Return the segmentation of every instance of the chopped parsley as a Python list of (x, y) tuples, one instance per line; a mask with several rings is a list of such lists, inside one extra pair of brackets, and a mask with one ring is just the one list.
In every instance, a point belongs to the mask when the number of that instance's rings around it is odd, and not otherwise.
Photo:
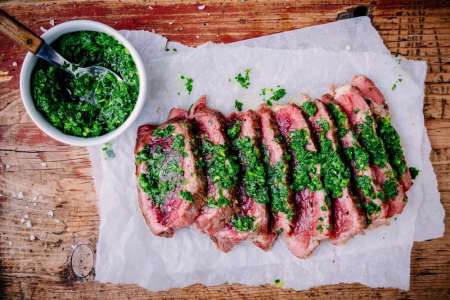
[(181, 197), (185, 200), (189, 202), (193, 202), (193, 197), (192, 193), (191, 193), (187, 191), (181, 191), (180, 194)]
[[(369, 217), (380, 212), (381, 212), (381, 206), (380, 206), (376, 204), (372, 201), (368, 202), (363, 205), (365, 209), (366, 213)], [(370, 225), (370, 218), (368, 221)]]
[(236, 98), (235, 103), (234, 105), (236, 110), (240, 112), (243, 110), (243, 104), (238, 98), (237, 100)]
[(327, 106), (328, 109), (330, 114), (335, 122), (337, 129), (337, 136), (340, 138), (344, 137), (348, 132), (349, 130), (349, 124), (347, 116), (340, 108), (338, 105), (331, 103), (330, 102)]
[(411, 167), (410, 166), (409, 170), (411, 174), (411, 176), (413, 180), (418, 176), (419, 172), (419, 170), (417, 168)]
[(278, 101), (286, 95), (286, 90), (278, 85), (277, 87), (273, 88), (263, 88), (260, 93), (260, 97), (261, 95), (263, 99), (263, 101), (267, 103), (267, 105), (272, 106), (273, 101)]
[(273, 212), (276, 213), (281, 212), (285, 214), (290, 221), (293, 217), (294, 213), (289, 204), (289, 190), (287, 182), (288, 171), (288, 167), (286, 163), (282, 160), (273, 165), (268, 167), (268, 184), (271, 196), (271, 207)]
[(160, 127), (157, 128), (153, 131), (152, 135), (156, 137), (163, 138), (168, 137), (173, 133), (175, 129), (174, 125), (170, 124), (162, 128)]
[(247, 68), (245, 71), (244, 75), (243, 75), (240, 73), (239, 73), (235, 76), (235, 80), (240, 84), (242, 88), (248, 89), (250, 84), (250, 72), (251, 70)]
[(206, 165), (207, 173), (211, 180), (219, 186), (219, 188), (224, 189), (232, 188), (236, 187), (238, 180), (238, 176), (240, 169), (239, 165), (236, 158), (231, 152), (227, 144), (213, 144), (208, 139), (204, 139), (201, 144), (204, 159), (206, 160)]
[(290, 147), (295, 160), (295, 166), (293, 172), (293, 176), (292, 189), (295, 191), (300, 191), (307, 187), (313, 192), (322, 188), (322, 184), (320, 180), (317, 168), (318, 158), (318, 153), (310, 151), (305, 148), (308, 143), (309, 133), (304, 129), (303, 129), (290, 132), (290, 141), (291, 139)]
[(384, 200), (389, 200), (395, 197), (398, 193), (397, 184), (398, 186), (398, 182), (394, 177), (393, 179), (389, 179), (384, 182), (383, 185)]
[(364, 176), (356, 176), (355, 181), (356, 181), (356, 185), (361, 192), (362, 192), (364, 196), (369, 198), (372, 199), (376, 198), (375, 192), (374, 192), (372, 184), (372, 179), (368, 176), (362, 175)]
[[(94, 65), (100, 65), (113, 71), (121, 77), (123, 81), (118, 81), (114, 75), (109, 73), (100, 77), (94, 77), (89, 75), (75, 76), (39, 58), (31, 75), (31, 94), (37, 109), (52, 125), (68, 135), (84, 137), (93, 137), (103, 135), (114, 130), (124, 123), (134, 109), (139, 93), (139, 81), (137, 69), (132, 57), (126, 48), (114, 38), (104, 33), (91, 31), (79, 31), (63, 35), (52, 43), (52, 47), (68, 60), (81, 67), (86, 67)], [(91, 94), (95, 100), (95, 104), (82, 99), (90, 98)]]
[(208, 198), (207, 203), (208, 206), (212, 208), (219, 208), (224, 207), (232, 205), (231, 204), (230, 200), (225, 197), (221, 194), (219, 194), (217, 201), (213, 198), (212, 197)]
[(238, 231), (243, 232), (247, 232), (254, 231), (255, 229), (255, 218), (251, 216), (234, 216), (231, 222), (234, 228)]
[(308, 117), (311, 117), (315, 115), (317, 111), (317, 106), (311, 101), (307, 101), (303, 103), (301, 107), (303, 111), (307, 114)]
[(255, 142), (248, 137), (235, 139), (233, 143), (238, 151), (241, 163), (243, 166), (244, 171), (243, 175), (245, 191), (248, 196), (252, 198), (258, 203), (265, 204), (269, 204), (269, 198), (267, 193), (266, 178), (266, 174), (261, 153)]
[(227, 134), (229, 137), (229, 138), (233, 140), (233, 139), (237, 138), (240, 133), (241, 125), (240, 121), (236, 121), (232, 123), (232, 125), (227, 128)]
[(400, 136), (391, 123), (390, 118), (387, 117), (383, 118), (379, 118), (377, 124), (378, 124), (379, 134), (386, 148), (390, 162), (395, 171), (396, 171), (399, 178), (405, 173), (407, 169), (407, 165), (405, 160), (404, 155), (403, 149), (400, 142)]
[(344, 153), (348, 161), (353, 162), (354, 166), (356, 169), (361, 171), (367, 169), (369, 165), (369, 156), (367, 152), (358, 145), (356, 144), (351, 147), (344, 149)]
[(377, 134), (374, 128), (374, 121), (372, 116), (366, 116), (365, 122), (357, 126), (357, 134), (359, 139), (366, 150), (369, 154), (371, 161), (376, 165), (382, 168), (386, 165), (387, 161), (387, 154), (383, 142)]
[(189, 95), (191, 95), (193, 88), (193, 84), (194, 80), (191, 78), (185, 75), (181, 75), (180, 77), (184, 82), (185, 88)]

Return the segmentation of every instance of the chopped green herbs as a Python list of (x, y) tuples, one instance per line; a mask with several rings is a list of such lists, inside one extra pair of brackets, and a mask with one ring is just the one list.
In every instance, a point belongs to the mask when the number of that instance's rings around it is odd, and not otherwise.
[(344, 137), (348, 132), (349, 130), (349, 124), (347, 116), (336, 104), (330, 103), (327, 106), (328, 109), (330, 114), (335, 122), (337, 129), (337, 136), (340, 138)]
[(376, 198), (375, 192), (374, 192), (372, 184), (372, 179), (368, 176), (356, 176), (355, 181), (356, 181), (356, 185), (361, 192), (362, 192), (364, 196), (369, 198), (372, 199)]
[(207, 205), (212, 208), (219, 208), (224, 207), (232, 205), (231, 204), (230, 200), (225, 197), (221, 194), (219, 194), (217, 201), (213, 198), (212, 197), (208, 198)]
[(367, 152), (358, 145), (356, 144), (352, 147), (351, 147), (344, 149), (344, 153), (348, 161), (353, 162), (354, 165), (356, 169), (361, 171), (366, 169), (369, 165), (369, 156)]
[(278, 85), (277, 87), (273, 88), (263, 88), (260, 93), (260, 97), (261, 95), (263, 99), (263, 101), (267, 103), (267, 105), (272, 106), (273, 101), (277, 101), (284, 97), (286, 94), (286, 90)]
[(302, 110), (306, 113), (308, 117), (311, 117), (315, 115), (317, 111), (317, 106), (311, 101), (307, 101), (303, 103), (301, 107), (302, 107)]
[(417, 168), (411, 167), (410, 166), (409, 170), (411, 174), (411, 176), (413, 180), (418, 176), (419, 172), (419, 170)]
[(161, 138), (169, 137), (174, 131), (175, 129), (174, 125), (170, 124), (162, 128), (160, 127), (155, 129), (152, 134), (153, 136)]
[(189, 202), (193, 202), (193, 197), (192, 193), (191, 193), (187, 191), (181, 191), (180, 194), (181, 197), (185, 200)]
[(235, 157), (231, 152), (229, 148), (226, 144), (213, 144), (208, 139), (204, 139), (201, 144), (203, 156), (206, 160), (207, 172), (210, 178), (214, 183), (218, 184), (219, 188), (225, 189), (232, 188), (236, 187), (238, 179), (238, 175), (240, 168)]
[(169, 155), (160, 147), (155, 147), (151, 152), (148, 146), (139, 152), (135, 160), (140, 163), (145, 163), (145, 170), (139, 177), (139, 185), (143, 192), (147, 194), (152, 202), (156, 205), (163, 205), (168, 194), (175, 191), (177, 187), (182, 181), (184, 173), (178, 161), (176, 156)]
[(313, 152), (306, 149), (306, 145), (308, 144), (309, 133), (304, 129), (303, 129), (290, 132), (291, 150), (295, 160), (295, 165), (293, 175), (293, 180), (292, 187), (294, 191), (300, 191), (308, 187), (312, 192), (322, 188), (322, 184), (320, 180), (317, 168), (318, 158), (316, 152)]
[(240, 84), (242, 88), (248, 89), (248, 88), (250, 84), (250, 69), (245, 69), (245, 72), (243, 76), (241, 73), (239, 73), (235, 76), (235, 80)]
[(396, 79), (391, 88), (392, 91), (395, 91), (399, 83), (400, 84), (402, 81), (402, 79), (399, 74), (399, 78)]
[(387, 117), (383, 118), (379, 118), (377, 121), (379, 134), (386, 148), (390, 162), (395, 171), (396, 171), (399, 178), (406, 172), (407, 168), (406, 161), (405, 161), (403, 149), (400, 142), (400, 136), (391, 123), (390, 118)]
[(238, 99), (235, 100), (235, 105), (234, 105), (236, 110), (240, 112), (243, 110), (243, 103)]
[(247, 232), (254, 231), (255, 229), (255, 221), (254, 217), (250, 216), (235, 216), (232, 220), (233, 227), (238, 231), (243, 232)]
[[(139, 80), (136, 66), (131, 56), (126, 48), (114, 38), (104, 33), (91, 31), (81, 31), (65, 34), (52, 43), (52, 47), (68, 60), (82, 67), (98, 65), (111, 69), (121, 77), (123, 81), (118, 81), (115, 76), (109, 73), (101, 77), (94, 77), (87, 75), (74, 77), (62, 69), (56, 67), (45, 61), (39, 59), (34, 68), (31, 77), (31, 93), (37, 109), (52, 125), (69, 135), (85, 137), (93, 137), (102, 135), (112, 131), (124, 123), (134, 108), (139, 94)], [(87, 99), (91, 94), (95, 100), (95, 104), (81, 99)]]
[(374, 122), (373, 117), (367, 115), (364, 123), (357, 126), (357, 131), (358, 137), (368, 153), (371, 160), (374, 164), (382, 168), (386, 165), (387, 161), (387, 156), (385, 148), (382, 141), (378, 136), (374, 128)]
[(237, 138), (240, 133), (241, 126), (241, 122), (239, 121), (234, 121), (231, 126), (227, 128), (227, 133), (229, 137), (229, 138), (233, 140), (233, 139)]
[(193, 88), (193, 84), (194, 80), (191, 78), (185, 75), (181, 75), (180, 77), (184, 82), (185, 88), (189, 95), (191, 95)]
[[(271, 205), (272, 210), (276, 213), (280, 212), (285, 214), (290, 221), (293, 217), (294, 213), (289, 204), (289, 191), (287, 181), (288, 172), (288, 168), (287, 164), (283, 161), (278, 161), (274, 166), (269, 166), (268, 173), (268, 185), (270, 192), (272, 200)], [(267, 157), (266, 160), (267, 163)]]
[(393, 179), (389, 179), (384, 182), (383, 185), (384, 200), (388, 201), (389, 200), (395, 197), (398, 193), (397, 184), (398, 186), (398, 182), (395, 178)]
[[(380, 212), (381, 212), (381, 207), (373, 202), (373, 201), (368, 202), (370, 203), (366, 203), (363, 205), (365, 209), (366, 213), (369, 217)], [(368, 221), (370, 225), (370, 218)]]
[(235, 139), (233, 143), (237, 150), (244, 170), (243, 176), (245, 191), (248, 196), (252, 198), (258, 203), (265, 204), (269, 204), (269, 198), (267, 193), (266, 180), (266, 172), (262, 160), (262, 156), (258, 148), (255, 144), (255, 142), (248, 137)]

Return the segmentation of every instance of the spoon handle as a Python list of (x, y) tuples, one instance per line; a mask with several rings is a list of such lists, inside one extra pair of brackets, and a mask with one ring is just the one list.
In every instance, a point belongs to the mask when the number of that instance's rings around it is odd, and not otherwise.
[(14, 41), (22, 45), (35, 55), (38, 52), (43, 43), (43, 41), (40, 37), (36, 35), (30, 30), (20, 23), (18, 22), (4, 11), (0, 9), (0, 31), (9, 37)]

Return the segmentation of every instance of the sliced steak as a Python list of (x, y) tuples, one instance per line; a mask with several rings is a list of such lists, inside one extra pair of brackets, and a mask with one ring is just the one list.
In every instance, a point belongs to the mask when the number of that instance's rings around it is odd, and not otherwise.
[(264, 104), (257, 112), (260, 119), (262, 139), (261, 140), (265, 164), (267, 169), (267, 178), (270, 200), (270, 204), (273, 220), (272, 228), (278, 234), (282, 233), (285, 238), (292, 230), (294, 214), (293, 195), (289, 185), (289, 166), (287, 150), (281, 136), (272, 111)]
[(362, 147), (353, 133), (347, 116), (340, 106), (334, 103), (332, 95), (326, 94), (320, 99), (326, 104), (332, 118), (336, 127), (336, 133), (346, 161), (350, 164), (356, 191), (362, 202), (366, 215), (368, 224), (372, 227), (388, 223), (386, 217), (388, 212), (389, 206), (381, 200), (379, 196), (382, 190), (376, 182), (375, 177), (369, 164), (369, 153)]
[(361, 233), (365, 226), (365, 219), (364, 214), (357, 199), (352, 194), (350, 188), (350, 171), (340, 156), (338, 144), (336, 137), (336, 129), (324, 104), (319, 100), (312, 101), (308, 97), (301, 107), (310, 124), (318, 146), (318, 160), (321, 165), (321, 173), (324, 186), (328, 194), (332, 199), (332, 227), (331, 238), (333, 243), (343, 243), (356, 234)]
[[(271, 230), (269, 218), (269, 204), (270, 200), (267, 187), (266, 177), (266, 172), (263, 160), (263, 156), (260, 150), (260, 131), (259, 118), (254, 111), (250, 110), (245, 112), (232, 114), (229, 119), (228, 135), (232, 141), (233, 146), (241, 164), (243, 173), (243, 179), (241, 185), (239, 196), (239, 212), (232, 220), (231, 224), (225, 230), (225, 232), (220, 232), (218, 240), (222, 239), (230, 244), (237, 243), (243, 239), (250, 238), (254, 244), (264, 250), (270, 249), (276, 236)], [(248, 235), (243, 234), (246, 231)]]
[(205, 184), (200, 171), (196, 166), (197, 158), (193, 150), (195, 146), (190, 124), (187, 119), (181, 118), (172, 119), (159, 126), (143, 125), (139, 127), (135, 149), (136, 163), (136, 174), (138, 178), (138, 201), (146, 222), (155, 235), (170, 237), (174, 234), (174, 229), (190, 226), (198, 215), (205, 196)]
[(326, 194), (321, 179), (321, 171), (320, 164), (317, 159), (318, 155), (316, 147), (312, 141), (309, 127), (301, 112), (300, 108), (294, 104), (285, 104), (272, 107), (283, 138), (286, 142), (292, 158), (292, 166), (293, 172), (292, 185), (295, 195), (296, 213), (294, 227), (291, 233), (287, 235), (285, 239), (291, 252), (298, 257), (302, 258), (306, 257), (319, 245), (319, 241), (328, 238), (331, 232), (331, 206), (326, 200)]
[(218, 231), (225, 228), (225, 225), (229, 223), (237, 208), (237, 191), (239, 179), (239, 165), (236, 157), (232, 154), (229, 141), (225, 133), (225, 117), (219, 112), (206, 106), (206, 98), (202, 97), (198, 101), (191, 109), (188, 116), (194, 121), (200, 142), (203, 162), (205, 163), (204, 167), (207, 178), (207, 200), (202, 208), (202, 210), (195, 223), (197, 229), (209, 235), (218, 247), (222, 247), (222, 250), (226, 250), (217, 240), (215, 236)]
[(376, 120), (379, 134), (386, 148), (390, 163), (397, 173), (397, 176), (405, 191), (408, 191), (412, 185), (412, 177), (406, 162), (402, 146), (401, 147), (400, 137), (397, 131), (392, 125), (389, 110), (383, 95), (376, 85), (368, 78), (363, 75), (353, 76), (351, 84), (360, 90), (363, 97), (367, 100)]
[[(382, 199), (388, 204), (389, 208), (386, 217), (391, 217), (401, 212), (406, 202), (406, 196), (403, 189), (396, 178), (395, 172), (390, 165), (386, 151), (383, 142), (376, 132), (376, 125), (371, 110), (358, 89), (350, 85), (346, 85), (336, 89), (334, 99), (336, 103), (340, 105), (349, 118), (350, 122), (359, 141), (363, 147), (369, 154), (373, 174), (374, 173), (376, 182), (382, 187)], [(375, 207), (376, 210), (381, 210), (381, 207)]]

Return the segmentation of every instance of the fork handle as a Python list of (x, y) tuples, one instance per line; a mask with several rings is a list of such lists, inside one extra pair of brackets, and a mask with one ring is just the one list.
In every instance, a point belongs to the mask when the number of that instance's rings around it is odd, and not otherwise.
[(20, 44), (26, 48), (35, 55), (38, 52), (43, 43), (43, 40), (22, 24), (17, 21), (0, 8), (0, 32), (11, 38), (15, 42)]

